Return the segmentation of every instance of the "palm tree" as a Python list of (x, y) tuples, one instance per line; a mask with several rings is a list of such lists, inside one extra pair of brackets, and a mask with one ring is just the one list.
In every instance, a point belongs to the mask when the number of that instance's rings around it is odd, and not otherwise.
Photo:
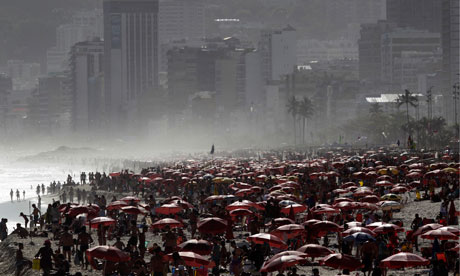
[(314, 113), (314, 107), (312, 102), (308, 97), (304, 97), (300, 102), (299, 104), (299, 108), (298, 112), (300, 116), (301, 116), (303, 121), (302, 124), (303, 129), (302, 134), (302, 141), (305, 145), (305, 138), (306, 120), (310, 118), (311, 118)]
[(369, 113), (370, 115), (375, 117), (375, 116), (380, 114), (384, 111), (382, 111), (382, 106), (378, 103), (372, 103), (369, 109)]
[(299, 103), (296, 99), (295, 96), (291, 96), (288, 100), (287, 105), (288, 113), (291, 114), (292, 118), (293, 118), (294, 132), (294, 146), (296, 143), (296, 119), (299, 112)]
[(408, 132), (409, 136), (411, 134), (411, 130), (409, 127), (409, 105), (413, 107), (417, 107), (417, 103), (418, 101), (417, 97), (408, 90), (406, 89), (404, 94), (398, 96), (397, 102), (397, 106), (398, 108), (402, 105), (406, 105), (406, 116), (407, 122)]

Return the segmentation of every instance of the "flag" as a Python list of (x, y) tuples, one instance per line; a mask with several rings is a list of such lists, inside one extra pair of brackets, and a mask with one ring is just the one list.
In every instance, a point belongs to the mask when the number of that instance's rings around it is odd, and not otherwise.
[(213, 143), (210, 153), (211, 155), (214, 154), (215, 148), (214, 149), (214, 145)]

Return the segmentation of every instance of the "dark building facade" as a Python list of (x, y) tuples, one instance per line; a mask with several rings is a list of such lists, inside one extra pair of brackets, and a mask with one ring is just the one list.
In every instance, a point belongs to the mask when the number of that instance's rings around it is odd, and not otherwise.
[(423, 30), (427, 30), (431, 32), (441, 32), (441, 14), (442, 6), (441, 4), (442, 0), (387, 0), (386, 10), (387, 20), (395, 23), (400, 27), (408, 27)]
[(104, 22), (105, 84), (106, 107), (108, 119), (112, 126), (122, 126), (130, 122), (136, 121), (138, 101), (141, 95), (148, 93), (154, 93), (158, 85), (158, 0), (105, 0), (103, 4)]

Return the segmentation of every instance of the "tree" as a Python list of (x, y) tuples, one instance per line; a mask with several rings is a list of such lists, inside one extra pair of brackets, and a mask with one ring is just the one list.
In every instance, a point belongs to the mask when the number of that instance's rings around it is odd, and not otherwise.
[(383, 113), (381, 105), (378, 103), (372, 103), (369, 109), (369, 114), (374, 117)]
[(306, 120), (310, 118), (311, 118), (314, 113), (314, 106), (312, 102), (308, 97), (304, 97), (299, 103), (298, 110), (299, 115), (301, 116), (303, 121), (302, 124), (303, 129), (302, 134), (302, 141), (305, 145), (305, 138)]
[(404, 94), (398, 96), (397, 103), (398, 109), (401, 105), (405, 105), (406, 107), (406, 113), (407, 125), (408, 135), (412, 134), (411, 133), (411, 130), (409, 126), (410, 121), (409, 120), (409, 105), (415, 108), (417, 105), (418, 100), (417, 97), (408, 90), (406, 89)]
[(287, 105), (288, 113), (292, 116), (293, 120), (294, 130), (294, 144), (296, 144), (296, 120), (299, 110), (299, 103), (296, 99), (295, 96), (291, 96), (288, 100)]

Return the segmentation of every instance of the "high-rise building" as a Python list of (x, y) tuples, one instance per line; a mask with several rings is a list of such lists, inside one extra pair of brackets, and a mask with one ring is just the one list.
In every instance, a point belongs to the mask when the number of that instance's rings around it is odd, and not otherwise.
[[(396, 76), (396, 65), (395, 61), (400, 58), (401, 58), (404, 52), (414, 52), (410, 55), (414, 56), (414, 53), (421, 53), (423, 52), (432, 53), (433, 55), (440, 50), (441, 42), (440, 34), (421, 30), (397, 28), (388, 33), (384, 33), (381, 38), (382, 72), (382, 80), (385, 82), (391, 83), (399, 86), (404, 84), (398, 82), (401, 79)], [(433, 67), (433, 74), (436, 70)]]
[(80, 42), (72, 46), (71, 55), (71, 79), (72, 109), (72, 126), (74, 130), (78, 132), (82, 131), (84, 132), (89, 131), (93, 132), (102, 126), (104, 106), (105, 106), (103, 95), (103, 74), (104, 42), (99, 40), (92, 40), (94, 41)]
[(388, 22), (394, 22), (400, 27), (408, 27), (423, 30), (427, 30), (431, 32), (441, 32), (441, 0), (387, 0), (386, 7), (386, 14)]
[(296, 48), (297, 44), (296, 31), (293, 27), (289, 26), (281, 30), (275, 30), (263, 31), (261, 35), (261, 39), (259, 43), (259, 50), (262, 56), (262, 66), (264, 81), (267, 82), (280, 80), (284, 75), (291, 74), (294, 70), (297, 63), (297, 57)]
[(124, 125), (130, 121), (136, 120), (137, 101), (139, 97), (145, 93), (154, 93), (158, 85), (158, 0), (105, 0), (103, 4), (104, 19), (105, 65), (105, 83), (106, 111), (112, 126), (119, 125)]
[(31, 101), (30, 105), (28, 119), (37, 130), (48, 133), (53, 133), (65, 131), (68, 131), (70, 127), (71, 111), (71, 99), (68, 87), (68, 75), (61, 73), (58, 74), (50, 74), (47, 76), (39, 78), (39, 82), (38, 87), (33, 95), (32, 103)]
[(164, 43), (177, 40), (200, 41), (205, 37), (205, 21), (204, 0), (159, 0), (159, 11), (158, 15), (159, 21), (159, 42)]
[(445, 112), (444, 116), (453, 122), (453, 108), (451, 103), (453, 87), (456, 84), (460, 83), (460, 55), (459, 41), (460, 29), (459, 15), (460, 9), (460, 0), (442, 0), (442, 56), (443, 70), (442, 76), (443, 87), (441, 88), (444, 96), (445, 102), (444, 108)]
[(372, 83), (381, 82), (381, 65), (382, 61), (381, 52), (381, 38), (382, 34), (389, 32), (395, 27), (395, 23), (390, 23), (386, 21), (379, 21), (376, 23), (362, 24), (361, 26), (360, 37), (358, 41), (359, 65), (359, 77), (362, 82)]
[(173, 106), (173, 110), (180, 111), (187, 107), (189, 98), (198, 92), (207, 91), (215, 92), (215, 84), (216, 60), (224, 55), (224, 49), (214, 48), (215, 49), (192, 47), (173, 48), (167, 53), (168, 61), (168, 94)]

